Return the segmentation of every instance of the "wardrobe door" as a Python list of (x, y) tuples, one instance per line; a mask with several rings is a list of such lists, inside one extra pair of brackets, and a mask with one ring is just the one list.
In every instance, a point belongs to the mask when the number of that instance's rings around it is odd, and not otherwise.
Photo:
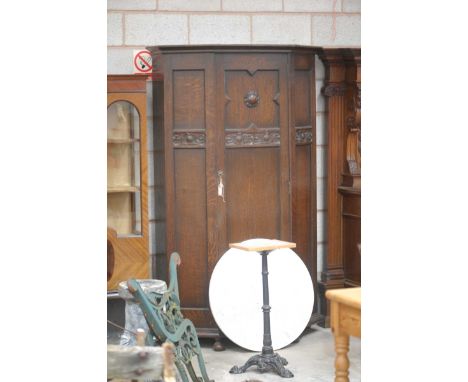
[(227, 53), (216, 57), (218, 102), (217, 145), (217, 159), (218, 205), (217, 226), (219, 232), (220, 256), (228, 248), (228, 244), (256, 237), (273, 238), (287, 240), (291, 240), (289, 183), (290, 178), (289, 163), (289, 149), (287, 65), (287, 55), (279, 53), (245, 53), (241, 54)]
[(203, 334), (203, 329), (216, 327), (209, 309), (208, 288), (212, 265), (206, 260), (215, 247), (212, 224), (214, 209), (212, 201), (216, 198), (213, 140), (215, 111), (213, 54), (169, 54), (165, 56), (164, 110), (166, 202), (166, 234), (167, 246), (166, 250), (168, 257), (174, 251), (180, 252), (182, 263), (178, 270), (179, 290), (183, 314), (194, 322)]

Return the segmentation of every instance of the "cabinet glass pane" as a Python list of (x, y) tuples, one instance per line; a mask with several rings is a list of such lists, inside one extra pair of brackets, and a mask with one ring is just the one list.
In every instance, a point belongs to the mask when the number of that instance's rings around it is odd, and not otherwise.
[(113, 103), (108, 107), (107, 122), (107, 132), (108, 140), (117, 139), (139, 139), (140, 135), (139, 128), (139, 114), (135, 106), (131, 103), (127, 101), (118, 101)]
[(126, 101), (118, 101), (113, 103), (108, 107), (107, 124), (107, 179), (108, 195), (107, 200), (108, 226), (113, 228), (121, 235), (141, 234), (140, 153), (140, 128), (139, 113), (134, 105)]

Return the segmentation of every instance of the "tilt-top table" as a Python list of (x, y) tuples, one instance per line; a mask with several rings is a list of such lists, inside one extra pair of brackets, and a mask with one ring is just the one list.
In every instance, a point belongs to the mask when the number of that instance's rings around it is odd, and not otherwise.
[(250, 367), (256, 365), (261, 372), (272, 370), (284, 378), (290, 378), (294, 376), (292, 372), (283, 367), (288, 364), (287, 360), (273, 351), (271, 336), (270, 319), (269, 291), (268, 282), (268, 267), (267, 256), (271, 251), (282, 248), (295, 248), (297, 244), (276, 240), (265, 240), (265, 242), (251, 245), (243, 243), (231, 243), (229, 248), (237, 248), (245, 251), (258, 252), (262, 257), (262, 275), (263, 297), (263, 304), (262, 308), (263, 314), (263, 345), (261, 354), (255, 355), (248, 359), (246, 363), (241, 367), (235, 366), (231, 368), (230, 373), (235, 374), (244, 373)]

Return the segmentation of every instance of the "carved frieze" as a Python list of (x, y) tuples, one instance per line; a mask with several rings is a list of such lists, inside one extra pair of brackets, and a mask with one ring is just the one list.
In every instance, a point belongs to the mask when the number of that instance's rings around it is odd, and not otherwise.
[(361, 98), (360, 83), (356, 82), (353, 86), (350, 86), (347, 95), (347, 102), (346, 125), (351, 132), (355, 131), (360, 130)]
[(345, 94), (346, 88), (346, 84), (339, 82), (328, 82), (322, 89), (323, 95), (329, 97), (338, 96), (342, 96)]
[(206, 136), (204, 132), (174, 132), (172, 138), (173, 143), (174, 147), (204, 147), (206, 140)]
[(354, 115), (350, 115), (346, 117), (346, 125), (350, 131), (353, 131), (356, 123)]
[(360, 82), (356, 81), (351, 83), (346, 94), (347, 94), (347, 105), (348, 105), (346, 113), (346, 126), (348, 130), (346, 140), (346, 156), (349, 174), (353, 176), (359, 176), (361, 168), (361, 99), (361, 86)]
[(227, 147), (240, 146), (276, 146), (280, 144), (280, 132), (278, 127), (274, 129), (259, 129), (247, 131), (240, 131), (232, 132), (226, 131), (225, 140), (225, 144)]
[(352, 175), (356, 175), (360, 174), (360, 168), (358, 164), (355, 160), (348, 159), (348, 161), (349, 173)]

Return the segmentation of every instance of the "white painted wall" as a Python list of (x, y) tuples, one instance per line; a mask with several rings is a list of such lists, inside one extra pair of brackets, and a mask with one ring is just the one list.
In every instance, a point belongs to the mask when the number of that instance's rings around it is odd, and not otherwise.
[[(151, 45), (186, 44), (296, 44), (329, 47), (360, 47), (360, 0), (108, 0), (108, 51), (107, 70), (109, 74), (132, 74), (132, 50)], [(321, 271), (327, 247), (326, 216), (326, 183), (327, 179), (326, 162), (327, 148), (325, 99), (320, 93), (324, 79), (324, 66), (317, 57), (316, 62), (317, 116), (317, 163), (318, 191), (317, 203), (318, 209), (318, 257), (317, 272)], [(150, 253), (154, 254), (158, 242), (162, 238), (155, 238), (155, 228), (158, 220), (154, 215), (155, 193), (153, 174), (153, 141), (152, 90), (149, 82), (148, 87), (148, 109), (149, 195)]]

